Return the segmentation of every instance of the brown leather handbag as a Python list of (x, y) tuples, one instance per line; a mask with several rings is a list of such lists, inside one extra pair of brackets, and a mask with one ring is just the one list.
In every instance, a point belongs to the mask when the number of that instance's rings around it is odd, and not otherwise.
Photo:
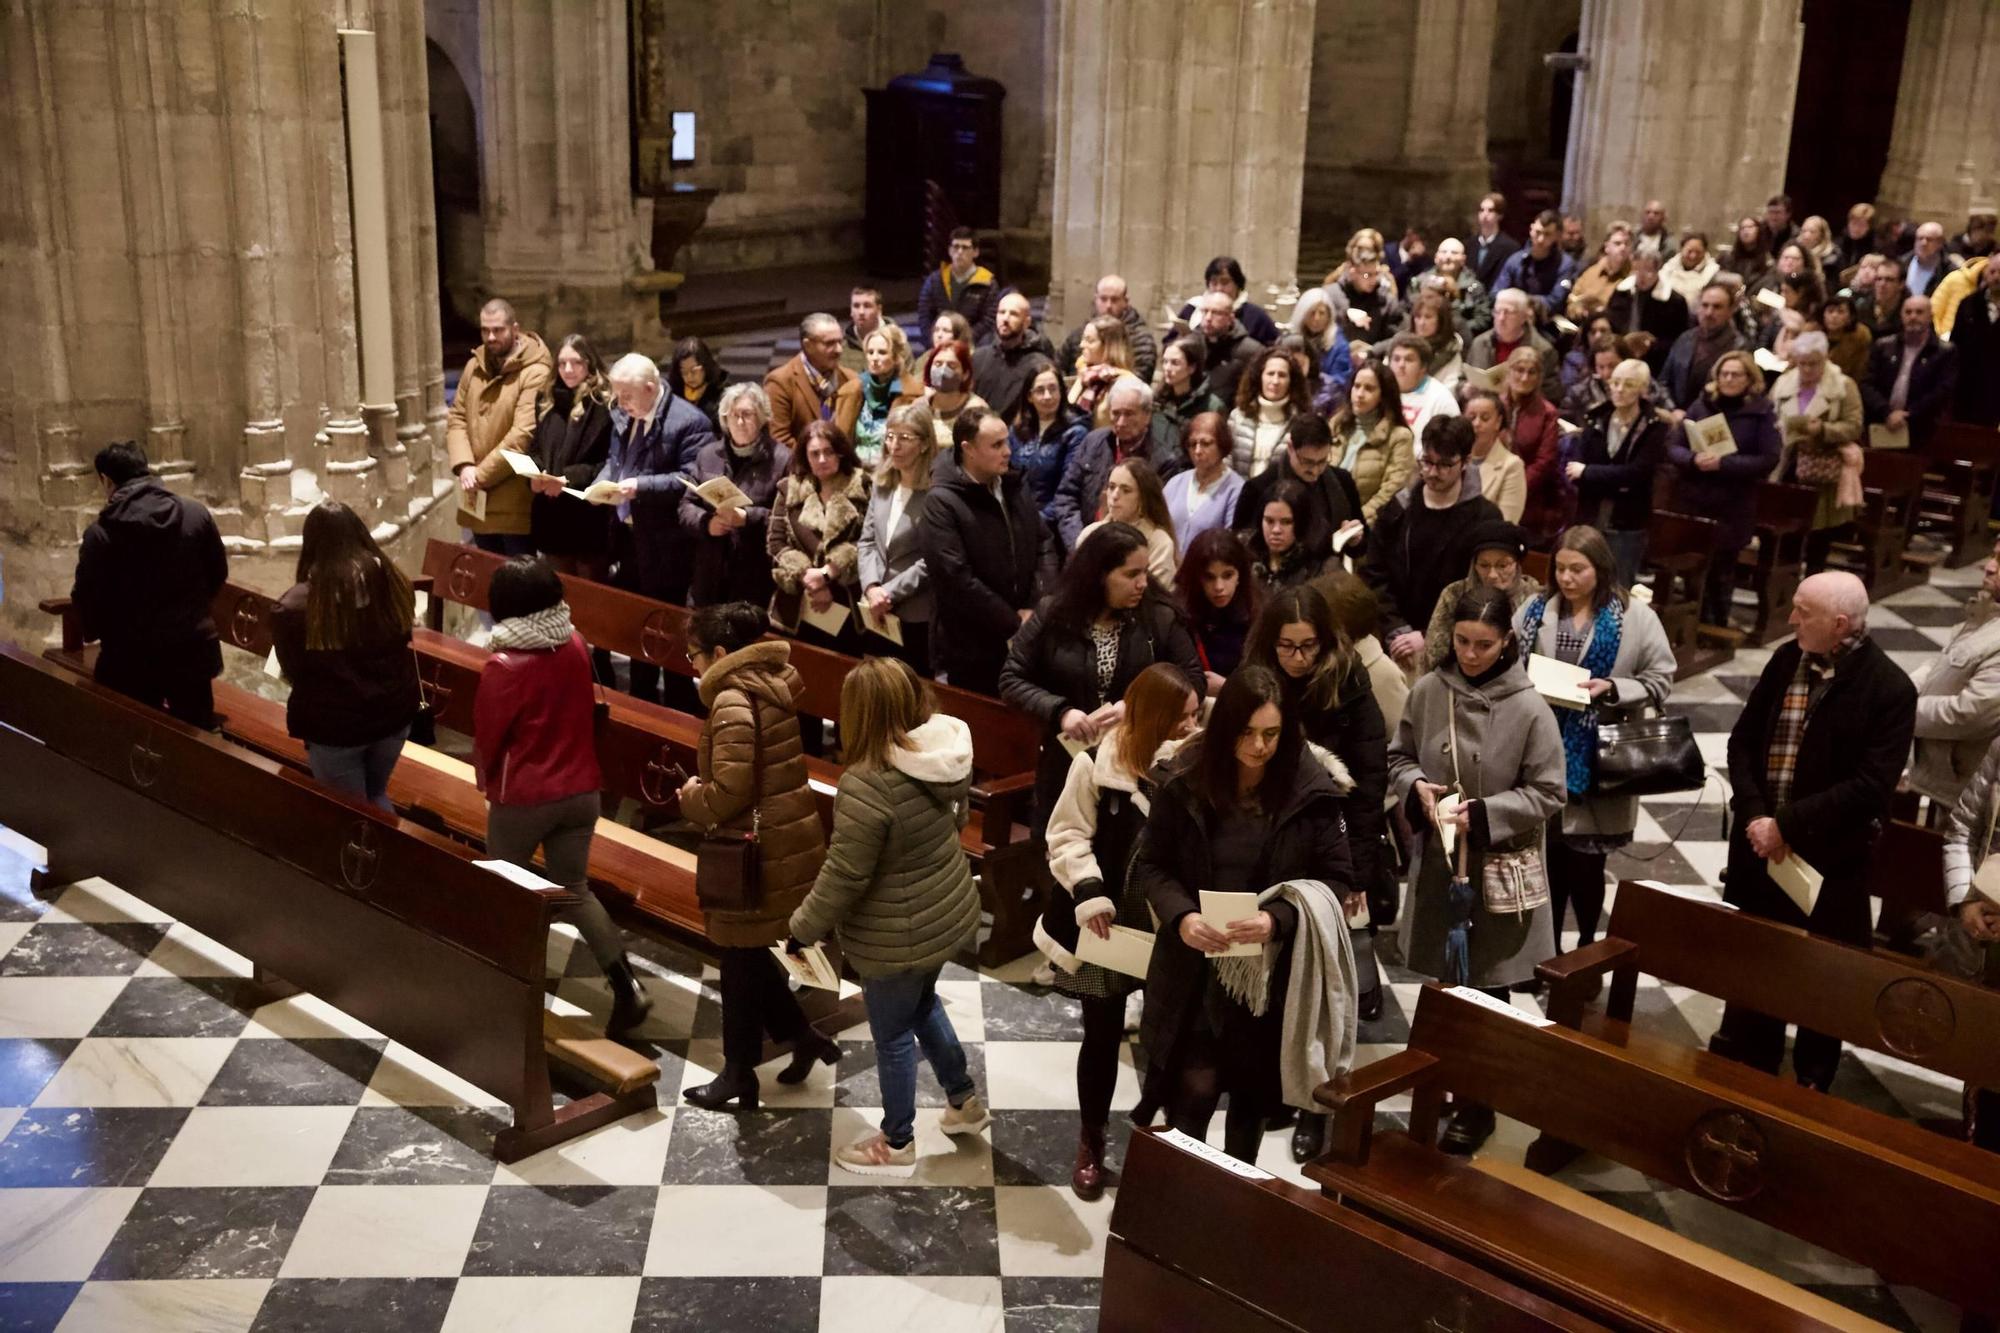
[(696, 886), (698, 904), (704, 912), (756, 912), (764, 906), (760, 834), (760, 811), (763, 773), (762, 724), (755, 697), (750, 700), (753, 736), (751, 827), (748, 832), (731, 832), (718, 828), (703, 834), (697, 849)]

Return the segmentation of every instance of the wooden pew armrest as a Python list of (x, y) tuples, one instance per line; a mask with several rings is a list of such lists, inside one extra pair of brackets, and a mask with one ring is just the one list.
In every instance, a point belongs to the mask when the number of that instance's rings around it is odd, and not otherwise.
[(1376, 1111), (1381, 1102), (1401, 1094), (1419, 1092), (1436, 1082), (1441, 1072), (1440, 1061), (1428, 1052), (1408, 1047), (1380, 1061), (1338, 1075), (1314, 1091), (1315, 1100), (1332, 1112), (1333, 1120), (1329, 1142), (1331, 1154), (1358, 1166), (1367, 1163)]
[(65, 596), (44, 599), (38, 603), (38, 609), (44, 613), (58, 618), (61, 630), (61, 646), (65, 653), (76, 653), (81, 651), (85, 645), (81, 625), (80, 613), (70, 598)]
[(983, 827), (988, 845), (1000, 845), (1012, 840), (1013, 828), (1025, 800), (1033, 791), (1037, 775), (1030, 771), (976, 783), (971, 790), (972, 799), (984, 813)]
[(1612, 972), (1636, 967), (1637, 946), (1628, 941), (1609, 936), (1538, 964), (1536, 975), (1549, 986), (1548, 1016), (1560, 1025), (1574, 1029), (1580, 1026), (1583, 1006), (1595, 992), (1596, 984)]

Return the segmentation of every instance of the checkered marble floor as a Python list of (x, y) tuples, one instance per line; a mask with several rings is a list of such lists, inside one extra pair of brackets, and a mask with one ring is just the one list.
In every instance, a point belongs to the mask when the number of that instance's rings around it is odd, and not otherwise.
[[(34, 897), (26, 883), (40, 849), (0, 829), (0, 1330), (604, 1330), (994, 1330), (1047, 1333), (1092, 1329), (1111, 1196), (1084, 1205), (1065, 1187), (1075, 1140), (1073, 1061), (1081, 1030), (1074, 1004), (1029, 982), (1033, 958), (993, 972), (954, 964), (939, 987), (995, 1114), (991, 1130), (969, 1143), (937, 1131), (943, 1096), (923, 1074), (917, 1178), (889, 1187), (839, 1172), (831, 1152), (875, 1124), (879, 1095), (865, 1026), (843, 1034), (841, 1062), (792, 1089), (764, 1074), (765, 1107), (740, 1118), (679, 1105), (679, 1089), (705, 1081), (721, 1062), (715, 975), (689, 953), (651, 941), (634, 944), (656, 1004), (647, 1032), (665, 1069), (659, 1108), (508, 1167), (487, 1152), (506, 1115), (488, 1096), (310, 996), (262, 1004), (244, 960), (100, 879)], [(1952, 1330), (1956, 1316), (1925, 1294), (1881, 1285), (1872, 1273), (1603, 1160), (1584, 1159), (1564, 1174), (1569, 1182), (1905, 1330)], [(1713, 896), (1722, 862), (1719, 779), (1701, 799), (1647, 801), (1637, 844), (1613, 871)], [(1977, 572), (1949, 572), (1875, 611), (1874, 634), (1909, 668), (1942, 642)], [(1958, 1089), (1887, 1058), (1848, 1055), (1836, 1093), (1896, 1115), (1955, 1113)], [(1727, 726), (1768, 652), (1757, 649), (1676, 689), (1675, 704), (1695, 715), (1709, 761), (1720, 763)], [(1714, 1031), (1720, 1008), (1706, 997), (1646, 983), (1639, 1008), (1650, 1028), (1693, 1044)], [(550, 939), (553, 1005), (606, 1011), (604, 984), (569, 933)], [(1420, 978), (1394, 969), (1383, 1019), (1363, 1029), (1363, 1061), (1389, 1054), (1406, 1038)], [(1282, 1130), (1266, 1136), (1261, 1165), (1298, 1180)], [(1518, 1161), (1531, 1135), (1504, 1120), (1487, 1152)], [(1128, 1049), (1117, 1104), (1137, 1096)]]

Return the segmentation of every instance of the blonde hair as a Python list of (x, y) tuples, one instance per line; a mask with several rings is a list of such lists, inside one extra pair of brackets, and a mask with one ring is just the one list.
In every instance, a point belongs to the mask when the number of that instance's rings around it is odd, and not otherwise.
[(1122, 318), (1111, 316), (1098, 316), (1088, 321), (1088, 326), (1095, 331), (1102, 344), (1104, 363), (1129, 371), (1133, 369), (1132, 349), (1127, 328)]
[(868, 342), (879, 336), (888, 342), (898, 377), (905, 377), (914, 375), (913, 358), (907, 336), (902, 328), (892, 321), (885, 320), (862, 340), (862, 347), (865, 354)]
[(928, 719), (934, 709), (928, 686), (907, 664), (898, 659), (867, 656), (847, 672), (841, 688), (839, 729), (845, 763), (850, 770), (871, 770), (887, 767), (895, 750), (910, 748), (909, 733)]
[[(917, 475), (908, 483), (913, 491), (928, 489), (931, 483), (931, 474), (938, 446), (934, 416), (927, 403), (917, 400), (894, 407), (888, 413), (884, 426), (884, 436), (891, 430), (907, 428), (919, 436), (919, 451), (913, 466)], [(904, 483), (889, 457), (885, 437), (883, 453), (877, 465), (874, 478), (876, 486), (894, 488)]]
[(1723, 364), (1732, 360), (1738, 362), (1744, 369), (1749, 385), (1746, 396), (1763, 395), (1766, 391), (1766, 381), (1762, 370), (1756, 363), (1751, 353), (1735, 349), (1722, 353), (1711, 366), (1710, 377), (1704, 388), (1704, 393), (1712, 398), (1721, 396), (1716, 381), (1716, 375)]

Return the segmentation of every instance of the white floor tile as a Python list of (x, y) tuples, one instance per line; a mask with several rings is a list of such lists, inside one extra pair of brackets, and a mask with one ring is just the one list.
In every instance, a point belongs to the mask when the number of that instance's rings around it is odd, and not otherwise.
[(363, 1106), (407, 1106), (504, 1107), (504, 1103), (496, 1096), (477, 1087), (406, 1047), (392, 1042), (386, 1050), (360, 1102)]
[(495, 1184), (657, 1186), (663, 1177), (673, 1122), (672, 1110), (657, 1109), (630, 1116), (513, 1163), (498, 1166)]
[(63, 890), (41, 920), (46, 923), (163, 923), (173, 921), (171, 915), (99, 877), (79, 881)]
[[(996, 1108), (1023, 1109), (1073, 1109), (1076, 1102), (1075, 1068), (1079, 1043), (1056, 1041), (998, 1041), (984, 1044), (988, 1104)], [(1122, 1047), (1112, 1105), (1127, 1108), (1137, 1100), (1139, 1089), (1129, 1044)]]
[(126, 985), (124, 977), (0, 977), (0, 1038), (82, 1038), (88, 1033)]
[(63, 1189), (57, 1188), (0, 1189), (0, 1283), (86, 1280), (140, 1194), (139, 1188)]
[(862, 1277), (826, 1277), (821, 1284), (820, 1333), (973, 1333), (1003, 1333), (1004, 1319), (1001, 1285), (998, 1277)]
[(377, 1038), (382, 1035), (367, 1024), (314, 995), (302, 993), (257, 1008), (243, 1034), (244, 1038), (282, 1038), (291, 1040), (341, 1037), (363, 1040)]
[(186, 977), (201, 976), (224, 976), (247, 977), (253, 972), (252, 961), (182, 923), (175, 923), (134, 975), (143, 976), (177, 975)]
[(158, 1107), (195, 1105), (236, 1044), (235, 1038), (90, 1038), (82, 1041), (59, 1072), (44, 1088), (34, 1105), (46, 1107)]
[(102, 1282), (91, 1282), (82, 1289), (58, 1326), (58, 1333), (240, 1333), (248, 1329), (271, 1284), (265, 1279), (211, 1279)]
[[(790, 1064), (790, 1054), (781, 1054), (757, 1067), (760, 1085), (759, 1106), (780, 1109), (805, 1108), (828, 1108), (834, 1105), (837, 1067), (816, 1063), (804, 1082), (790, 1085), (779, 1083), (776, 1076)], [(700, 1039), (689, 1043), (679, 1092), (708, 1083), (720, 1074), (724, 1064), (720, 1039)]]
[(286, 1107), (282, 1106), (196, 1107), (192, 1110), (148, 1183), (153, 1186), (260, 1186), (319, 1185), (353, 1118), (352, 1106)]
[(628, 1328), (632, 1321), (640, 1289), (639, 1277), (467, 1277), (459, 1279), (441, 1333), (548, 1333), (549, 1329), (604, 1330)]
[(721, 1185), (717, 1186), (668, 1186), (660, 1189), (644, 1271), (648, 1276), (820, 1275), (824, 1265), (826, 1187)]
[(450, 1186), (356, 1185), (319, 1188), (285, 1257), (281, 1276), (288, 1278), (339, 1277), (455, 1277), (461, 1272), (488, 1193), (487, 1186)]
[(1066, 1186), (1003, 1186), (995, 1189), (1001, 1274), (1007, 1277), (1036, 1276), (1095, 1277), (1103, 1272), (1104, 1249), (1114, 1197), (1109, 1194), (1091, 1203), (1082, 1201)]

